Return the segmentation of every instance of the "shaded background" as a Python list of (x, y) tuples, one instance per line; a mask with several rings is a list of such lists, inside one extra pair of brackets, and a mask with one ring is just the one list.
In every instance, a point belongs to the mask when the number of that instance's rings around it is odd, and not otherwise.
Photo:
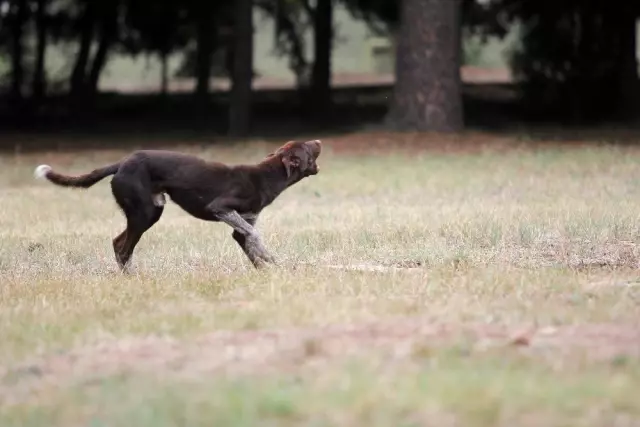
[[(600, 126), (635, 129), (639, 113), (637, 20), (640, 3), (618, 0), (163, 0), (0, 0), (0, 129), (3, 148), (15, 149), (12, 134), (69, 135), (75, 133), (101, 135), (204, 135), (214, 143), (217, 137), (283, 137), (377, 128), (416, 131), (459, 132), (468, 129), (507, 129), (541, 126)], [(106, 137), (104, 144), (118, 143)]]

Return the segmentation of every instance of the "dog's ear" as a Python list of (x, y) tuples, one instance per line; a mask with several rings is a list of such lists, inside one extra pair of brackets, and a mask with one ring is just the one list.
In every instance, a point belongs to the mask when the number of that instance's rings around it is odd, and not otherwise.
[(300, 166), (300, 160), (297, 156), (290, 154), (285, 154), (282, 158), (282, 162), (285, 168), (287, 174), (287, 178), (291, 177), (291, 172), (292, 168), (299, 168)]
[(266, 158), (270, 158), (281, 154), (287, 151), (292, 148), (295, 143), (295, 141), (289, 141), (282, 146), (280, 147), (274, 152), (267, 154)]

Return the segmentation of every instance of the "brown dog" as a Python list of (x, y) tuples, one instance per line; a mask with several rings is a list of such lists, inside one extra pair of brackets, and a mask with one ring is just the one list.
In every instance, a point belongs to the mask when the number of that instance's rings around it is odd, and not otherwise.
[(126, 217), (127, 223), (126, 229), (112, 240), (118, 266), (124, 271), (129, 263), (135, 247), (144, 233), (160, 219), (165, 205), (165, 193), (186, 212), (202, 220), (226, 223), (234, 229), (232, 236), (256, 268), (276, 261), (265, 248), (254, 226), (261, 211), (287, 188), (308, 176), (317, 174), (319, 170), (316, 162), (321, 152), (321, 141), (315, 140), (303, 142), (289, 142), (257, 164), (230, 166), (217, 162), (207, 162), (197, 157), (169, 151), (147, 150), (136, 151), (117, 163), (97, 169), (85, 175), (69, 176), (55, 172), (49, 165), (39, 165), (34, 172), (36, 178), (45, 178), (59, 186), (87, 188), (108, 176), (113, 175), (111, 185), (113, 196)]

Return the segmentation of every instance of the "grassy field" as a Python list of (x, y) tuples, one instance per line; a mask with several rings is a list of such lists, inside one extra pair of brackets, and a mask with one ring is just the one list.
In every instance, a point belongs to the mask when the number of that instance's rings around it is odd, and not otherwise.
[[(282, 268), (255, 272), (231, 238), (229, 227), (195, 220), (170, 203), (159, 223), (144, 236), (133, 258), (134, 275), (118, 275), (110, 241), (125, 225), (110, 195), (108, 179), (87, 191), (58, 188), (32, 178), (33, 167), (45, 162), (62, 171), (83, 172), (120, 157), (125, 151), (10, 155), (0, 158), (0, 273), (0, 426), (349, 426), (640, 426), (640, 287), (637, 282), (640, 199), (640, 149), (596, 145), (509, 149), (518, 141), (501, 138), (500, 149), (471, 150), (461, 149), (418, 150), (419, 136), (361, 135), (351, 139), (404, 147), (378, 154), (345, 149), (346, 138), (327, 139), (319, 164), (322, 172), (285, 192), (261, 217), (258, 226), (267, 246), (281, 260)], [(174, 148), (233, 163), (258, 160), (275, 145), (254, 140), (234, 147)]]

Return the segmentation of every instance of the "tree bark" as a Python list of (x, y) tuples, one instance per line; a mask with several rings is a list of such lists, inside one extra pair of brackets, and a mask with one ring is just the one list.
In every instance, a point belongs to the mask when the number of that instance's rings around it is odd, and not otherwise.
[(253, 0), (236, 0), (234, 35), (234, 57), (229, 116), (229, 133), (234, 136), (246, 136), (249, 132), (251, 116), (252, 96), (253, 61), (253, 24), (252, 20)]
[(213, 13), (213, 4), (212, 0), (201, 0), (199, 3), (197, 22), (196, 73), (196, 87), (195, 92), (198, 99), (204, 102), (208, 97), (210, 89), (210, 82), (214, 45), (215, 29)]
[(112, 0), (105, 4), (101, 12), (100, 33), (97, 49), (90, 68), (88, 79), (86, 83), (87, 94), (92, 96), (97, 94), (99, 79), (106, 64), (110, 50), (115, 42), (117, 37), (117, 31), (119, 3), (117, 0)]
[(464, 125), (460, 74), (461, 54), (461, 0), (401, 0), (401, 24), (398, 30), (396, 48), (396, 79), (391, 106), (387, 119), (388, 124), (400, 130), (450, 132), (462, 131)]
[(71, 86), (70, 90), (73, 98), (77, 98), (82, 96), (85, 90), (87, 68), (89, 61), (91, 47), (93, 40), (96, 19), (95, 6), (95, 0), (86, 0), (80, 26), (80, 44), (71, 77)]
[(23, 98), (24, 70), (24, 46), (23, 41), (24, 31), (24, 27), (28, 17), (27, 0), (14, 0), (12, 5), (13, 13), (13, 20), (11, 28), (11, 60), (12, 64), (11, 81), (11, 95), (13, 99), (20, 100)]
[(46, 82), (45, 63), (47, 43), (47, 12), (48, 0), (38, 0), (35, 19), (36, 25), (36, 37), (37, 41), (36, 52), (36, 59), (32, 87), (34, 99), (40, 99), (45, 95), (46, 89)]
[(331, 59), (333, 36), (333, 0), (317, 0), (317, 4), (314, 14), (314, 61), (312, 71), (312, 79), (311, 84), (313, 97), (311, 100), (314, 106), (320, 109), (326, 109), (331, 103)]

